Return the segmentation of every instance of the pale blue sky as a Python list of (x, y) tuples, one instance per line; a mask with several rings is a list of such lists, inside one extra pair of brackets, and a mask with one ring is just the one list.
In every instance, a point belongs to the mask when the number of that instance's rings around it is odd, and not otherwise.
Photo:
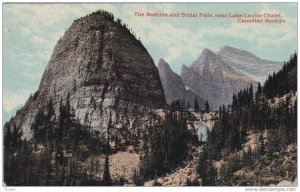
[[(8, 120), (9, 114), (13, 114), (17, 108), (24, 104), (30, 94), (36, 91), (55, 44), (72, 23), (76, 19), (99, 9), (110, 11), (117, 17), (119, 17), (133, 29), (153, 58), (156, 64), (160, 58), (165, 58), (175, 72), (180, 73), (182, 64), (190, 65), (201, 53), (204, 47), (217, 51), (225, 45), (231, 46), (251, 51), (262, 58), (281, 61), (287, 60), (290, 54), (297, 50), (297, 3), (151, 3), (129, 4), (115, 3), (113, 4), (3, 4), (3, 11), (3, 121)], [(135, 11), (143, 12), (184, 13), (265, 13), (281, 13), (288, 23), (283, 24), (239, 24), (233, 19), (219, 19), (213, 18), (209, 19), (193, 18), (147, 18), (134, 16)]]

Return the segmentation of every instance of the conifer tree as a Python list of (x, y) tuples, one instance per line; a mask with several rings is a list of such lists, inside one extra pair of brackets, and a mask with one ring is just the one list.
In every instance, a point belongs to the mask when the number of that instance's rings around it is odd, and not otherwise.
[(258, 84), (257, 90), (255, 94), (255, 100), (257, 104), (259, 100), (259, 99), (262, 94), (262, 87), (260, 81)]
[(259, 156), (263, 156), (265, 153), (265, 147), (263, 135), (261, 134), (258, 139), (259, 143), (258, 154)]
[(209, 104), (207, 100), (206, 99), (205, 106), (205, 110), (208, 114), (209, 110)]
[(197, 112), (200, 108), (197, 98), (196, 100), (196, 98), (195, 96), (194, 104), (194, 108)]
[(107, 153), (105, 157), (104, 171), (103, 176), (103, 183), (106, 187), (107, 186), (111, 185), (111, 180), (109, 168), (109, 154)]

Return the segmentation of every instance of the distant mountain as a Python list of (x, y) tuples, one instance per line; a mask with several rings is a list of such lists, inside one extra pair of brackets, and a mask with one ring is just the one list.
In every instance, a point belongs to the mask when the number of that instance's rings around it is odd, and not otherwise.
[(257, 81), (253, 79), (232, 67), (230, 65), (223, 61), (221, 57), (212, 51), (205, 48), (197, 60), (193, 62), (191, 68), (183, 65), (181, 73), (181, 76), (186, 86), (190, 87), (190, 90), (201, 96), (203, 98), (208, 100), (211, 108), (214, 109), (218, 109), (219, 106), (223, 104), (227, 105), (231, 103), (233, 93), (235, 93), (241, 89), (245, 88), (252, 83), (256, 85)]
[(241, 72), (261, 82), (265, 81), (268, 74), (272, 74), (274, 71), (276, 72), (282, 68), (283, 64), (283, 62), (274, 61), (262, 59), (258, 57), (252, 53), (248, 51), (243, 50), (228, 46), (224, 46), (217, 54), (221, 57), (220, 58), (232, 67)]
[(200, 97), (200, 96), (190, 90), (188, 90), (188, 87), (186, 87), (181, 77), (177, 74), (173, 72), (169, 65), (164, 59), (160, 59), (158, 64), (158, 68), (160, 77), (164, 91), (166, 99), (166, 102), (169, 104), (176, 100), (183, 100), (187, 103), (189, 102), (192, 107), (194, 104), (195, 98), (197, 99), (201, 108), (204, 108), (204, 99)]

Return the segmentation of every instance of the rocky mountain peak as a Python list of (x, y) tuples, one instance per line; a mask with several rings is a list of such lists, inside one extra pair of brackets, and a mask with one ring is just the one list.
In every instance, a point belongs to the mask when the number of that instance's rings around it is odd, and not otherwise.
[(211, 49), (205, 48), (204, 48), (201, 54), (202, 55), (215, 55), (215, 54)]
[(228, 54), (232, 56), (237, 55), (235, 56), (243, 55), (247, 56), (247, 58), (255, 59), (259, 59), (259, 57), (258, 57), (252, 53), (248, 51), (243, 50), (236, 48), (226, 45), (227, 46), (222, 47), (218, 53), (216, 54), (223, 56), (223, 55), (227, 55)]
[(269, 74), (272, 74), (275, 70), (275, 72), (279, 70), (282, 66), (284, 62), (273, 61), (259, 58), (259, 57), (252, 53), (248, 51), (228, 46), (225, 46), (217, 53), (220, 58), (224, 61), (231, 67), (240, 72), (247, 75), (248, 76), (257, 81), (263, 82)]
[(231, 51), (239, 50), (240, 50), (240, 49), (227, 45), (223, 46), (220, 50), (221, 52), (221, 50), (226, 51), (229, 50), (227, 51), (233, 50)]
[(189, 90), (187, 90), (185, 85), (182, 79), (179, 75), (172, 71), (172, 70), (169, 65), (164, 59), (160, 59), (158, 65), (159, 72), (163, 87), (166, 98), (167, 103), (170, 104), (174, 101), (180, 99), (178, 100), (183, 100), (187, 103), (194, 103), (195, 97), (199, 102), (200, 106), (203, 107), (204, 105), (204, 100), (200, 96), (193, 92)]
[(183, 63), (181, 70), (181, 77), (185, 76), (186, 77), (192, 74), (192, 73), (196, 73), (192, 70), (193, 69), (189, 67), (184, 64)]
[[(212, 109), (217, 109), (221, 105), (226, 104), (224, 105), (230, 104), (232, 98), (232, 94), (235, 93), (241, 89), (251, 85), (251, 83), (256, 84), (255, 80), (237, 70), (222, 59), (219, 55), (208, 49), (204, 49), (198, 59), (194, 61), (191, 68), (184, 66), (182, 67), (181, 76), (186, 86), (190, 88), (190, 90), (194, 92), (203, 98), (208, 100)], [(223, 49), (232, 49), (227, 46)]]
[(129, 127), (130, 119), (134, 118), (134, 111), (139, 110), (145, 107), (162, 108), (165, 104), (165, 97), (158, 71), (151, 57), (140, 41), (139, 42), (125, 25), (118, 18), (115, 22), (112, 14), (104, 11), (98, 11), (76, 20), (57, 43), (44, 73), (38, 90), (33, 97), (28, 100), (26, 104), (11, 122), (21, 128), (26, 138), (30, 138), (30, 128), (35, 119), (36, 114), (52, 99), (54, 107), (58, 112), (60, 100), (65, 100), (69, 94), (70, 100), (70, 104), (75, 113), (75, 117), (81, 124), (89, 126), (93, 129), (104, 133), (111, 113), (112, 115), (112, 121), (120, 127)]
[(215, 59), (217, 57), (216, 52), (215, 54), (212, 50), (205, 48), (200, 55), (197, 60), (198, 60), (200, 64), (203, 64), (208, 63), (206, 62), (210, 59)]
[(181, 72), (184, 71), (191, 69), (190, 68), (184, 64), (183, 63), (181, 70)]
[(171, 71), (171, 69), (168, 63), (162, 58), (161, 58), (158, 63), (158, 66), (159, 70), (167, 71)]
[[(204, 49), (201, 54), (196, 61), (193, 62), (192, 67), (198, 74), (210, 73), (214, 73), (218, 71), (223, 71), (219, 68), (225, 69), (227, 66), (218, 55), (211, 50), (209, 49)], [(219, 70), (214, 70), (217, 69)]]

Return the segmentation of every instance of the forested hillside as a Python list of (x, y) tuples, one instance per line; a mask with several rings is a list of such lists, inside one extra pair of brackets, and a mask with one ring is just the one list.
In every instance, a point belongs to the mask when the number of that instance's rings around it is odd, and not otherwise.
[[(74, 111), (70, 108), (69, 95), (66, 102), (60, 101), (59, 119), (57, 121), (53, 108), (52, 99), (45, 109), (39, 111), (35, 121), (32, 126), (33, 134), (33, 139), (30, 141), (22, 140), (16, 125), (11, 133), (9, 126), (5, 133), (4, 143), (4, 173), (5, 183), (15, 186), (22, 185), (36, 186), (53, 185), (93, 185), (97, 179), (88, 177), (87, 170), (92, 172), (99, 171), (97, 160), (90, 165), (84, 164), (88, 162), (88, 157), (95, 155), (104, 153), (107, 146), (104, 138), (99, 138), (97, 133), (91, 135), (87, 128), (79, 124), (74, 117)], [(103, 183), (96, 182), (99, 184)]]
[[(152, 185), (201, 185), (205, 186), (220, 185), (243, 185), (252, 186), (276, 184), (283, 180), (294, 181), (297, 176), (296, 168), (297, 148), (297, 54), (294, 54), (278, 73), (271, 74), (263, 85), (259, 84), (256, 90), (251, 86), (233, 95), (231, 106), (220, 106), (218, 112), (214, 112), (218, 117), (208, 135), (207, 142), (199, 142), (196, 133), (202, 115), (209, 113), (209, 103), (206, 102), (206, 111), (200, 111), (198, 103), (196, 99), (192, 110), (190, 105), (178, 100), (160, 110), (148, 109), (136, 117), (130, 132), (122, 132), (125, 128), (120, 128), (121, 133), (130, 139), (126, 141), (113, 133), (118, 125), (113, 124), (111, 114), (108, 122), (107, 133), (101, 136), (97, 131), (91, 132), (88, 125), (84, 126), (79, 123), (70, 104), (70, 93), (65, 99), (61, 98), (58, 112), (54, 111), (52, 98), (45, 107), (39, 110), (32, 126), (33, 136), (31, 140), (22, 139), (22, 135), (17, 126), (6, 125), (4, 141), (4, 173), (5, 183), (13, 186), (22, 185), (36, 186), (45, 185), (122, 185), (126, 184), (143, 185), (150, 180), (154, 181)], [(122, 154), (129, 156), (139, 156), (138, 166), (120, 176), (116, 169), (117, 164), (109, 164), (111, 158)], [(111, 176), (111, 171), (118, 175)]]
[(270, 75), (264, 85), (258, 84), (256, 91), (254, 93), (252, 85), (248, 88), (240, 91), (238, 94), (233, 96), (232, 105), (227, 107), (223, 106), (219, 108), (219, 119), (211, 133), (209, 134), (207, 143), (203, 146), (203, 150), (200, 156), (198, 164), (198, 171), (202, 180), (202, 185), (266, 185), (279, 183), (283, 179), (292, 181), (297, 177), (296, 172), (297, 123), (297, 54), (294, 54), (288, 62), (284, 64), (283, 69), (276, 73)]

